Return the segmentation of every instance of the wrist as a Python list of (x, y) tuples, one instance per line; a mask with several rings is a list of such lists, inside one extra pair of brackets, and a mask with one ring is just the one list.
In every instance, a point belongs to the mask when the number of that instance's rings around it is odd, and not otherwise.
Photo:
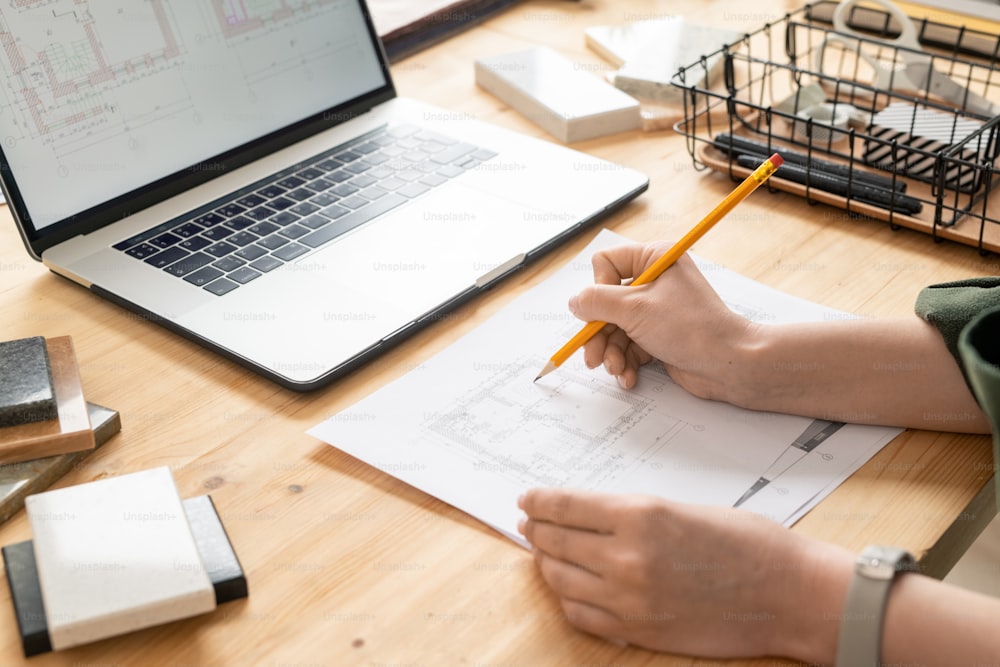
[(736, 345), (734, 355), (738, 362), (734, 363), (728, 389), (730, 403), (747, 409), (772, 411), (809, 416), (820, 416), (832, 404), (830, 371), (825, 357), (824, 338), (812, 322), (799, 325), (749, 323)]
[(726, 365), (717, 379), (714, 394), (711, 398), (749, 409), (759, 409), (762, 393), (769, 391), (770, 379), (765, 371), (767, 364), (766, 359), (769, 352), (775, 346), (772, 327), (747, 320), (743, 320), (738, 327), (733, 327), (734, 335), (720, 341), (723, 348), (717, 358), (726, 359)]
[[(777, 615), (786, 620), (783, 624), (784, 630), (773, 637), (775, 643), (771, 648), (771, 654), (790, 657), (813, 664), (832, 664), (835, 659), (840, 626), (847, 591), (854, 574), (855, 554), (840, 547), (808, 538), (801, 538), (796, 550), (789, 562), (789, 576), (784, 577), (775, 592), (778, 598), (776, 603)], [(806, 606), (803, 600), (809, 601)]]

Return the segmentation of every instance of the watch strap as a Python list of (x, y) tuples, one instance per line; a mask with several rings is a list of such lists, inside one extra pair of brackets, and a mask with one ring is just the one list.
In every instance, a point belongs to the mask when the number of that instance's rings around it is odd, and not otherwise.
[(916, 564), (911, 554), (904, 550), (892, 547), (871, 546), (865, 549), (856, 560), (855, 575), (850, 584), (842, 614), (836, 656), (836, 667), (867, 667), (880, 665), (884, 615), (890, 589), (897, 573), (915, 569)]

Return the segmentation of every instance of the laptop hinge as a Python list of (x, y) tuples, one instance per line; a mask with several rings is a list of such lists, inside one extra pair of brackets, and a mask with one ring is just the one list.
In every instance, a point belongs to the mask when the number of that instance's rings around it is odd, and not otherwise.
[(494, 282), (503, 277), (508, 273), (520, 267), (524, 264), (526, 257), (526, 253), (522, 253), (499, 265), (489, 272), (478, 278), (475, 282), (476, 287), (481, 288), (487, 287)]

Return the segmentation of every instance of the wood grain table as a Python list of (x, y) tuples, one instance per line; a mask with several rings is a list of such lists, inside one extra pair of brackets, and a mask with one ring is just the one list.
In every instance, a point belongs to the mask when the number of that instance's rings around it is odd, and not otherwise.
[[(535, 569), (528, 552), (461, 512), (305, 434), (307, 429), (421, 364), (568, 261), (596, 234), (596, 227), (337, 383), (314, 393), (294, 394), (63, 279), (29, 258), (6, 212), (0, 209), (0, 338), (72, 335), (87, 399), (120, 411), (123, 431), (68, 472), (58, 487), (160, 466), (171, 467), (183, 497), (211, 493), (248, 576), (250, 598), (225, 605), (209, 615), (31, 659), (33, 665), (349, 665), (382, 666), (705, 665), (718, 663), (615, 646), (571, 629)], [(906, 315), (923, 285), (971, 276), (1000, 274), (1000, 261), (970, 248), (886, 225), (761, 188), (696, 245), (696, 253), (783, 291), (864, 316)], [(898, 544), (920, 555), (928, 572), (942, 576), (995, 512), (989, 438), (930, 431), (905, 431), (792, 529), (857, 550), (871, 542)], [(474, 58), (546, 43), (596, 74), (610, 67), (584, 45), (585, 27), (676, 15), (748, 31), (799, 6), (793, 2), (724, 0), (546, 1), (527, 1), (459, 36), (393, 65), (399, 92), (545, 139), (541, 130), (473, 84)], [(629, 133), (576, 144), (575, 148), (645, 171), (652, 181), (648, 192), (603, 224), (637, 240), (676, 238), (734, 187), (726, 176), (694, 168), (682, 136), (664, 131)], [(0, 666), (24, 664), (7, 587), (0, 588)], [(30, 539), (29, 526), (22, 511), (0, 526), (0, 545)], [(786, 664), (763, 658), (750, 664)]]

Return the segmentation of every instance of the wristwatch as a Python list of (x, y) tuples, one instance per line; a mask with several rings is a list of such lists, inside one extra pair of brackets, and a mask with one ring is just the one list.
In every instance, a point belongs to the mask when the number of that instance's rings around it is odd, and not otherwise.
[(882, 628), (889, 591), (897, 573), (903, 571), (916, 571), (917, 565), (912, 555), (900, 548), (873, 545), (866, 547), (855, 560), (855, 575), (849, 587), (841, 619), (836, 656), (836, 667), (864, 667), (880, 665)]

